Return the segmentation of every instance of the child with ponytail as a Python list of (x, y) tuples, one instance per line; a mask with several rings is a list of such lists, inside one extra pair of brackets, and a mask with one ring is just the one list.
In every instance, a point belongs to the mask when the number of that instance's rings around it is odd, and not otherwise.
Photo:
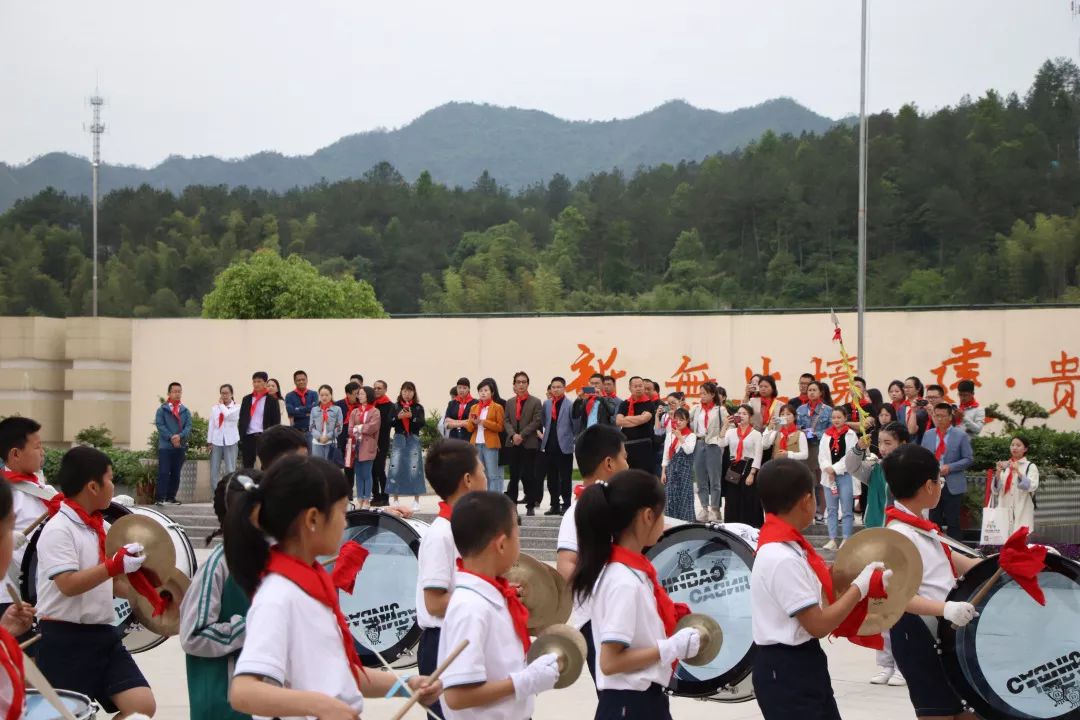
[[(344, 534), (349, 485), (338, 468), (319, 457), (289, 456), (276, 461), (258, 485), (252, 484), (228, 509), (225, 526), (225, 557), (234, 580), (252, 599), (246, 622), (246, 638), (235, 668), (229, 700), (235, 710), (258, 717), (296, 718), (315, 717), (324, 720), (354, 720), (360, 717), (364, 695), (382, 696), (399, 691), (391, 672), (362, 670), (348, 625), (338, 603), (338, 592), (317, 557), (336, 554)], [(425, 704), (435, 701), (441, 690), (441, 682), (430, 683), (426, 677), (414, 676), (407, 681)]]
[(665, 492), (657, 477), (645, 471), (629, 470), (616, 474), (607, 483), (594, 485), (585, 490), (576, 504), (575, 520), (578, 536), (578, 559), (571, 586), (579, 601), (592, 599), (592, 635), (599, 652), (596, 681), (599, 697), (595, 720), (633, 719), (670, 720), (668, 697), (664, 692), (672, 676), (675, 662), (694, 656), (699, 651), (701, 639), (697, 630), (688, 628), (675, 632), (676, 620), (689, 612), (685, 605), (675, 605), (660, 584), (655, 570), (641, 550), (656, 543), (664, 530)]

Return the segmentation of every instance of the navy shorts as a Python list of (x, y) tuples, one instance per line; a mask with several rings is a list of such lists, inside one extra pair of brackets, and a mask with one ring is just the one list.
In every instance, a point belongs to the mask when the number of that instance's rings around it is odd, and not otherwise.
[[(441, 632), (441, 628), (422, 628), (417, 651), (417, 670), (420, 675), (430, 676), (438, 666), (438, 651)], [(436, 701), (428, 709), (436, 716), (440, 718), (444, 717), (440, 702)]]
[(591, 629), (591, 621), (584, 624), (580, 630), (584, 637), (586, 644), (586, 665), (593, 680), (594, 688), (596, 684), (596, 664), (598, 661), (593, 637)]
[(795, 646), (777, 644), (756, 646), (752, 675), (755, 697), (765, 720), (841, 720), (832, 687), (827, 658), (817, 639)]
[(906, 612), (890, 631), (893, 657), (907, 684), (909, 696), (917, 716), (950, 716), (963, 712), (963, 704), (947, 681), (945, 672), (932, 635), (923, 618)]
[(41, 640), (37, 644), (37, 665), (54, 687), (80, 693), (97, 701), (107, 713), (118, 711), (110, 698), (122, 692), (149, 685), (128, 651), (123, 645), (121, 631), (110, 625), (86, 625), (48, 620), (40, 622)]
[(668, 697), (660, 686), (654, 683), (645, 691), (627, 690), (601, 690), (598, 694), (598, 704), (594, 720), (671, 720)]

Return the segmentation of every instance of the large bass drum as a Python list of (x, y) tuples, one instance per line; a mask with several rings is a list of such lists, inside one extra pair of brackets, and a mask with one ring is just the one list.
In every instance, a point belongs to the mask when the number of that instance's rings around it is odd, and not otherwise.
[[(1037, 576), (1046, 598), (1046, 606), (1040, 606), (1014, 581), (1005, 574), (998, 580), (977, 608), (980, 614), (967, 626), (955, 630), (946, 622), (939, 623), (939, 637), (943, 663), (950, 683), (965, 703), (986, 720), (1043, 719), (1080, 720), (1080, 564), (1050, 553), (1046, 559), (1046, 569)], [(949, 601), (967, 601), (989, 580), (998, 567), (997, 556), (992, 556), (969, 571), (949, 596)]]
[(723, 645), (717, 657), (707, 665), (696, 667), (678, 664), (669, 689), (674, 695), (731, 703), (744, 702), (754, 698), (751, 675), (754, 649), (751, 622), (750, 577), (755, 550), (743, 535), (716, 525), (686, 524), (666, 530), (656, 545), (646, 551), (662, 584), (674, 601), (685, 603), (695, 612), (710, 616), (720, 624), (723, 634)]
[[(427, 523), (413, 519), (403, 519), (387, 513), (365, 510), (348, 512), (343, 543), (355, 540), (370, 552), (350, 594), (339, 591), (340, 605), (349, 625), (362, 664), (369, 667), (383, 667), (378, 654), (395, 669), (416, 666), (416, 649), (421, 634), (416, 615), (416, 588), (419, 574), (418, 557), (420, 542), (428, 527)], [(332, 571), (332, 564), (326, 567)]]
[[(149, 507), (137, 506), (132, 508), (113, 502), (102, 513), (107, 523), (113, 523), (124, 515), (135, 514), (146, 516), (163, 526), (174, 545), (177, 567), (189, 579), (194, 575), (197, 565), (194, 549), (183, 528), (164, 514)], [(147, 630), (133, 617), (131, 604), (124, 597), (114, 597), (114, 625), (123, 629), (123, 644), (132, 653), (144, 652), (162, 644), (168, 638)], [(37, 545), (40, 534), (40, 529), (32, 537), (23, 558), (21, 569), (20, 590), (23, 599), (36, 605)]]

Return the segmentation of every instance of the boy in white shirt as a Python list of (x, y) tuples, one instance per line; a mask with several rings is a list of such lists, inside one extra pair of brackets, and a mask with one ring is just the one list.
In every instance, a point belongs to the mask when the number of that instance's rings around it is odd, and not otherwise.
[[(471, 491), (485, 489), (487, 485), (485, 470), (475, 446), (464, 441), (451, 439), (438, 441), (428, 452), (425, 461), (425, 477), (440, 498), (439, 513), (421, 540), (418, 556), (418, 572), (416, 598), (417, 619), (421, 632), (417, 653), (418, 670), (423, 675), (430, 675), (437, 668), (441, 630), (455, 582), (455, 568), (458, 556), (451, 527), (451, 513), (458, 500)], [(443, 717), (442, 705), (436, 701), (429, 709), (438, 717)]]
[[(800, 531), (813, 522), (816, 506), (813, 475), (804, 463), (789, 458), (767, 462), (757, 477), (758, 495), (766, 515), (751, 576), (752, 632), (756, 648), (753, 671), (753, 684), (758, 705), (765, 720), (839, 720), (840, 716), (832, 690), (827, 659), (818, 642), (838, 627), (861, 600), (867, 596), (874, 571), (884, 568), (881, 562), (868, 564), (844, 593), (834, 599), (831, 576), (824, 562)], [(832, 600), (826, 608), (821, 606), (822, 590)], [(886, 584), (891, 571), (884, 570), (881, 583)]]
[[(563, 515), (560, 525), (557, 544), (557, 570), (569, 584), (577, 564), (578, 544), (575, 516), (577, 501), (586, 488), (598, 482), (604, 482), (617, 473), (628, 468), (627, 457), (622, 433), (613, 426), (598, 424), (588, 428), (578, 437), (575, 446), (575, 456), (583, 478), (582, 484), (574, 488), (572, 503)], [(575, 602), (569, 624), (580, 629), (585, 638), (587, 647), (587, 667), (595, 682), (595, 648), (591, 628), (591, 601)]]
[(515, 564), (520, 552), (520, 538), (516, 510), (511, 500), (502, 492), (468, 492), (455, 506), (451, 523), (454, 540), (461, 558), (456, 577), (456, 587), (450, 598), (439, 643), (438, 660), (442, 661), (466, 639), (470, 642), (442, 676), (445, 693), (445, 717), (451, 720), (526, 720), (532, 716), (534, 695), (553, 688), (560, 674), (555, 654), (544, 654), (526, 666), (526, 654), (530, 646), (528, 613), (514, 589), (503, 576)]
[(948, 594), (956, 585), (956, 577), (965, 573), (980, 561), (951, 551), (950, 547), (932, 537), (941, 534), (939, 526), (923, 518), (923, 513), (937, 506), (945, 481), (940, 475), (939, 464), (931, 451), (918, 445), (904, 444), (889, 454), (882, 462), (888, 486), (896, 500), (895, 506), (886, 509), (886, 527), (907, 536), (918, 549), (923, 564), (923, 579), (917, 594), (909, 601), (905, 613), (890, 631), (893, 656), (907, 683), (910, 698), (917, 717), (966, 720), (977, 716), (963, 710), (963, 704), (947, 681), (942, 663), (934, 642), (938, 617), (961, 627), (967, 625), (978, 614), (970, 603), (946, 601)]
[[(13, 543), (14, 553), (11, 563), (6, 569), (9, 580), (18, 588), (21, 565), (28, 539), (23, 532), (48, 510), (47, 502), (55, 496), (57, 491), (44, 482), (40, 474), (44, 459), (44, 452), (40, 436), (41, 425), (30, 418), (15, 416), (0, 420), (0, 464), (4, 465), (0, 473), (13, 492), (14, 520)], [(0, 614), (10, 603), (0, 602)], [(5, 592), (0, 601), (7, 601), (7, 596)]]
[(57, 513), (46, 524), (38, 541), (37, 585), (41, 640), (37, 645), (38, 666), (55, 687), (75, 691), (94, 699), (107, 711), (125, 717), (135, 712), (152, 716), (157, 706), (149, 685), (122, 642), (121, 631), (114, 626), (113, 578), (138, 571), (145, 560), (142, 545), (130, 543), (108, 558), (105, 553), (105, 539), (108, 528), (100, 512), (109, 506), (113, 495), (112, 468), (108, 456), (92, 447), (78, 446), (65, 453), (56, 479), (65, 497)]

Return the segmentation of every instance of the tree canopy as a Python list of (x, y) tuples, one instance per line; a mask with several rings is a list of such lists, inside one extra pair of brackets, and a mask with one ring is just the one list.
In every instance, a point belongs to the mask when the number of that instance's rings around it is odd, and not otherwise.
[[(307, 313), (377, 314), (379, 305), (390, 313), (503, 311), (650, 310), (848, 306), (856, 299), (857, 130), (842, 124), (821, 134), (779, 135), (768, 132), (741, 150), (681, 164), (596, 173), (574, 184), (561, 174), (513, 194), (485, 171), (469, 189), (438, 184), (425, 172), (412, 184), (386, 162), (375, 166), (363, 178), (279, 192), (193, 185), (178, 195), (146, 186), (110, 192), (100, 203), (100, 313), (117, 316), (294, 316)], [(1077, 139), (1080, 122), (1080, 70), (1069, 60), (1046, 62), (1025, 97), (992, 92), (925, 115), (911, 104), (870, 118), (868, 302), (878, 306), (1080, 301), (1080, 174)], [(0, 314), (88, 314), (90, 307), (90, 206), (87, 199), (46, 190), (0, 215)], [(230, 299), (232, 281), (243, 287), (269, 267), (303, 280), (301, 294), (285, 280), (269, 298)]]

